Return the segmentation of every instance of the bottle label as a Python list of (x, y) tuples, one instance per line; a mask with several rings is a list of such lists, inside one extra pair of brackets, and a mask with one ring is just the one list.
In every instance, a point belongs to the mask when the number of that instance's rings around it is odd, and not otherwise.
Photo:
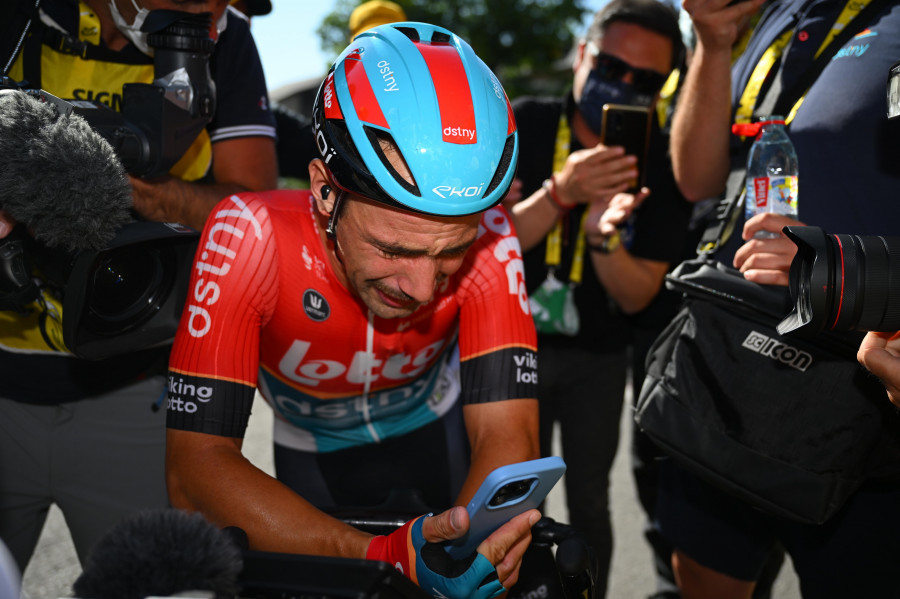
[(787, 176), (785, 177), (756, 177), (752, 179), (752, 188), (747, 190), (752, 194), (755, 207), (755, 213), (768, 212), (774, 212), (780, 214), (797, 215), (798, 181), (798, 176)]

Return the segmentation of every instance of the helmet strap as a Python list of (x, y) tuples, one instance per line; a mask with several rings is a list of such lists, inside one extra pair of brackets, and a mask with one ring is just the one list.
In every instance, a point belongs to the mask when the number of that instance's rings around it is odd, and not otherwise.
[(327, 225), (326, 230), (327, 236), (336, 242), (336, 227), (338, 218), (341, 210), (344, 204), (344, 200), (347, 194), (346, 190), (339, 188), (334, 201)]

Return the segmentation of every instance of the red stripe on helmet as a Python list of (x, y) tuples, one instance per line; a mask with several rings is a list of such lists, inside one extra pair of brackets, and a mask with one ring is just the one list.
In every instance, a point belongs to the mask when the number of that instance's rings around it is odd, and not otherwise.
[(459, 144), (473, 144), (477, 142), (477, 134), (472, 96), (465, 70), (456, 48), (448, 44), (416, 42), (416, 44), (425, 60), (433, 81), (439, 106), (444, 141)]
[(327, 77), (323, 91), (323, 96), (322, 100), (324, 107), (324, 115), (326, 119), (343, 119), (343, 115), (340, 108), (335, 91), (334, 75), (333, 70)]
[(362, 121), (385, 129), (389, 128), (361, 61), (348, 57), (344, 62), (345, 75), (348, 89), (357, 117)]
[(515, 121), (514, 114), (513, 110), (507, 96), (506, 98), (506, 102), (508, 114), (508, 127), (507, 136), (508, 136), (515, 132), (517, 128)]

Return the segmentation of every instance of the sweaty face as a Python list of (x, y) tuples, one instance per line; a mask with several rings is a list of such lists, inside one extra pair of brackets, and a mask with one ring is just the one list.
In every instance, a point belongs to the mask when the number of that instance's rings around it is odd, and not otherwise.
[(344, 206), (337, 228), (338, 251), (349, 288), (356, 293), (374, 314), (382, 318), (402, 318), (410, 315), (421, 306), (431, 301), (439, 285), (460, 268), (465, 253), (475, 241), (480, 214), (458, 217), (437, 217), (401, 211), (352, 195)]

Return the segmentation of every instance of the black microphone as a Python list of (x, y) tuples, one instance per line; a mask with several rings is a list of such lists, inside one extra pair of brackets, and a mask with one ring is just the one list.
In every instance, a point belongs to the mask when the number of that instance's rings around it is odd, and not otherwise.
[(240, 591), (239, 577), (243, 567), (242, 553), (228, 533), (214, 526), (198, 513), (175, 509), (162, 509), (142, 512), (121, 522), (109, 530), (96, 544), (87, 558), (83, 572), (73, 584), (74, 596), (87, 599), (142, 599), (149, 596), (169, 596), (186, 591), (213, 591), (217, 597), (232, 597)]
[(124, 169), (110, 144), (77, 114), (64, 114), (48, 98), (68, 104), (42, 92), (36, 94), (14, 89), (0, 90), (0, 208), (19, 223), (25, 225), (36, 239), (49, 247), (69, 250), (102, 249), (112, 240), (120, 227), (132, 221), (131, 187)]

